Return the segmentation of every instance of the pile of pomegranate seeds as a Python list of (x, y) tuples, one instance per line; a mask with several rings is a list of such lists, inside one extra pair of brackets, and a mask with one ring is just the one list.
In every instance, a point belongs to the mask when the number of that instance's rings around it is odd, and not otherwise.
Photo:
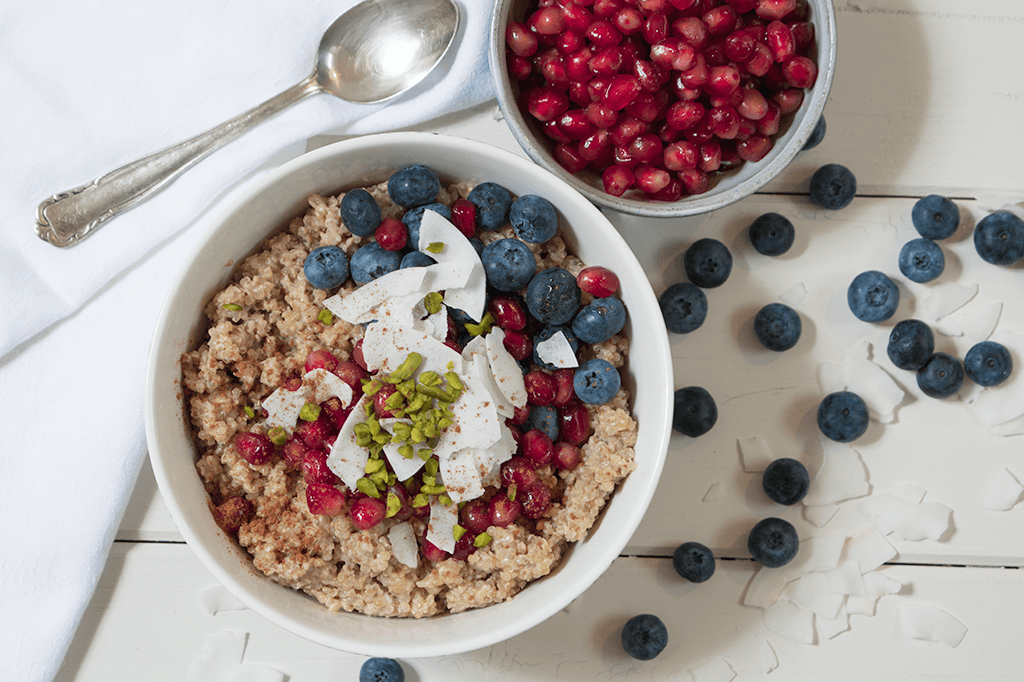
[(762, 159), (769, 153), (783, 117), (797, 110), (817, 76), (817, 64), (808, 54), (815, 40), (806, 0), (541, 0), (525, 22), (509, 21), (506, 33), (507, 72), (520, 86), (520, 103), (553, 142), (555, 159), (572, 174), (589, 169), (601, 175), (605, 192), (619, 197), (631, 189), (652, 200), (671, 201), (708, 191), (713, 175)]

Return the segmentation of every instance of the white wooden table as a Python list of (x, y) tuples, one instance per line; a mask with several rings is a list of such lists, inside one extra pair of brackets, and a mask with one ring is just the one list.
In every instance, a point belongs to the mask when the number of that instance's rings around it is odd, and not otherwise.
[[(1024, 199), (1024, 76), (1019, 69), (1018, 47), (1024, 36), (1024, 7), (1016, 0), (838, 0), (839, 64), (826, 114), (829, 132), (820, 147), (802, 154), (766, 191), (733, 207), (698, 219), (657, 222), (611, 215), (647, 269), (656, 294), (683, 277), (680, 255), (697, 236), (716, 236), (732, 248), (737, 263), (727, 284), (709, 293), (711, 311), (706, 325), (688, 337), (672, 336), (676, 386), (703, 385), (716, 397), (721, 415), (714, 430), (697, 440), (674, 436), (661, 484), (647, 517), (624, 554), (598, 583), (562, 613), (513, 640), (457, 657), (402, 661), (409, 680), (686, 679), (685, 671), (696, 670), (698, 680), (717, 680), (724, 660), (739, 680), (763, 679), (765, 641), (778, 659), (773, 678), (788, 680), (1022, 680), (1024, 661), (1024, 503), (1005, 511), (986, 510), (982, 503), (991, 481), (1003, 467), (1024, 481), (1024, 436), (996, 436), (963, 400), (935, 401), (922, 396), (910, 374), (895, 369), (884, 356), (889, 326), (854, 321), (842, 301), (846, 285), (858, 272), (875, 267), (898, 277), (903, 299), (897, 317), (923, 317), (923, 303), (937, 283), (978, 283), (978, 294), (968, 306), (1001, 301), (1003, 307), (995, 333), (1024, 332), (1021, 266), (1000, 269), (980, 262), (969, 236), (973, 223), (990, 209)], [(148, 463), (140, 478), (98, 588), (57, 679), (62, 680), (182, 680), (209, 636), (226, 631), (249, 633), (243, 661), (279, 670), (290, 680), (355, 679), (364, 658), (313, 645), (242, 609), (210, 614), (199, 595), (216, 583), (183, 542), (161, 501)], [(900, 593), (880, 598), (874, 616), (851, 615), (847, 632), (808, 644), (793, 641), (767, 628), (760, 610), (740, 603), (756, 568), (745, 551), (746, 531), (760, 518), (776, 514), (794, 521), (803, 537), (856, 534), (871, 524), (859, 511), (863, 500), (910, 484), (926, 490), (924, 500), (952, 508), (952, 527), (938, 541), (887, 538), (898, 552), (879, 572), (902, 583)], [(736, 440), (761, 435), (776, 456), (795, 456), (816, 470), (825, 458), (812, 415), (822, 392), (816, 378), (821, 363), (836, 363), (860, 339), (872, 344), (875, 359), (907, 392), (892, 424), (875, 423), (856, 445), (872, 488), (866, 497), (842, 502), (832, 520), (820, 529), (802, 517), (802, 509), (774, 506), (759, 490), (760, 475), (743, 470)], [(908, 214), (916, 198), (932, 192), (954, 197), (966, 216), (965, 226), (946, 244), (947, 272), (933, 285), (914, 285), (899, 276), (895, 260), (901, 244), (915, 236)], [(796, 306), (804, 321), (804, 337), (795, 349), (776, 356), (753, 346), (750, 320), (756, 310), (800, 282), (807, 292)], [(849, 166), (859, 178), (859, 196), (849, 208), (828, 214), (812, 208), (806, 198), (807, 180), (815, 168), (831, 161)], [(660, 614), (671, 634), (667, 651), (644, 664), (625, 658), (616, 640), (623, 620), (642, 611)], [(898, 614), (906, 604), (934, 605), (967, 626), (958, 647), (900, 636)], [(797, 226), (797, 243), (789, 255), (772, 261), (753, 253), (742, 232), (753, 218), (770, 209), (789, 216)], [(520, 150), (492, 105), (421, 127)], [(668, 556), (685, 540), (701, 540), (720, 557), (716, 575), (702, 586), (685, 584), (674, 575)], [(938, 348), (964, 355), (971, 339), (938, 335)]]

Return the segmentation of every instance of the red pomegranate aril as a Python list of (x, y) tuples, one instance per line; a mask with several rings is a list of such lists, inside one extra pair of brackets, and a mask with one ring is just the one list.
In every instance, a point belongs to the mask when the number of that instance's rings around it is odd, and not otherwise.
[(503, 344), (506, 350), (517, 360), (523, 360), (531, 355), (533, 347), (532, 339), (527, 335), (517, 330), (505, 330), (505, 336), (503, 340)]
[(705, 114), (705, 109), (703, 105), (698, 102), (689, 101), (691, 102), (677, 102), (670, 107), (666, 114), (666, 122), (672, 127), (679, 130), (685, 130), (691, 128), (701, 121)]
[(557, 120), (557, 124), (560, 131), (571, 140), (575, 141), (588, 136), (594, 131), (594, 125), (588, 118), (585, 111), (581, 109), (571, 109), (562, 114)]
[(715, 36), (725, 36), (735, 30), (737, 23), (738, 16), (735, 10), (729, 5), (721, 5), (706, 12), (701, 18), (706, 27), (709, 34)]
[(744, 14), (753, 10), (757, 4), (757, 0), (725, 0), (738, 14)]
[(555, 35), (562, 31), (565, 25), (563, 12), (561, 7), (555, 6), (551, 6), (539, 9), (530, 16), (527, 21), (527, 26), (536, 33), (542, 35)]
[(687, 140), (680, 140), (665, 147), (663, 154), (663, 164), (665, 168), (671, 171), (680, 171), (686, 169), (692, 169), (697, 167), (699, 153), (697, 145)]
[(575, 445), (565, 441), (560, 441), (554, 445), (555, 451), (553, 462), (560, 470), (572, 470), (580, 463), (581, 457), (581, 450)]
[(586, 86), (592, 102), (601, 101), (611, 82), (611, 76), (598, 76), (589, 81)]
[(585, 33), (586, 37), (596, 46), (604, 48), (617, 45), (622, 41), (623, 35), (621, 31), (615, 27), (614, 23), (606, 19), (597, 19), (588, 27)]
[(633, 7), (624, 7), (617, 12), (613, 21), (615, 27), (624, 35), (631, 35), (641, 30), (645, 20), (644, 15)]
[(743, 161), (739, 156), (733, 143), (724, 142), (721, 146), (721, 161), (720, 170), (723, 171), (732, 169), (742, 165)]
[(669, 0), (635, 0), (642, 10), (653, 13), (666, 13), (671, 11), (672, 7)]
[(338, 360), (336, 356), (328, 350), (322, 349), (318, 349), (308, 354), (305, 360), (304, 369), (307, 373), (315, 369), (325, 369), (332, 372), (338, 365)]
[(753, 51), (751, 55), (744, 64), (745, 69), (752, 75), (760, 77), (764, 76), (772, 68), (773, 60), (771, 50), (767, 45), (761, 42), (757, 42), (754, 46)]
[(345, 495), (334, 486), (316, 483), (307, 485), (306, 492), (306, 503), (311, 514), (335, 516), (341, 512), (345, 501)]
[(609, 135), (612, 143), (617, 146), (623, 146), (627, 144), (637, 137), (646, 133), (649, 128), (649, 124), (640, 120), (633, 116), (628, 115), (621, 115), (615, 125), (608, 129)]
[(511, 79), (517, 81), (523, 81), (530, 77), (532, 73), (533, 67), (532, 61), (527, 58), (518, 56), (509, 52), (506, 62), (509, 74)]
[(723, 46), (725, 56), (731, 61), (739, 63), (744, 62), (753, 54), (755, 43), (756, 42), (751, 32), (745, 29), (740, 29), (733, 32), (726, 37)]
[(602, 266), (587, 266), (577, 276), (577, 284), (582, 291), (595, 297), (602, 298), (614, 295), (619, 287), (619, 280), (616, 274), (609, 269)]
[(787, 15), (787, 19), (794, 21), (808, 21), (810, 14), (810, 5), (808, 0), (797, 0), (794, 9)]
[(593, 56), (593, 51), (588, 47), (583, 47), (564, 58), (563, 62), (566, 75), (572, 83), (570, 85), (578, 83), (585, 83), (594, 77), (594, 73), (590, 69), (590, 61)]
[(460, 511), (460, 523), (470, 532), (474, 534), (485, 532), (490, 525), (490, 515), (488, 509), (488, 504), (483, 499), (477, 498), (466, 503)]
[(337, 376), (352, 389), (354, 397), (362, 395), (362, 382), (367, 376), (367, 372), (365, 366), (365, 360), (362, 354), (362, 338), (356, 344), (353, 350), (352, 357), (354, 361), (340, 361), (332, 372)]
[[(739, 129), (739, 115), (735, 109), (729, 106), (714, 107), (708, 112), (709, 124), (711, 131), (718, 137), (724, 139), (734, 139)], [(704, 168), (704, 170), (709, 171), (715, 169)]]
[(522, 456), (513, 456), (501, 465), (500, 470), (500, 479), (503, 486), (507, 488), (514, 485), (521, 490), (531, 486), (539, 480), (534, 464), (529, 460)]
[(752, 121), (757, 121), (763, 118), (768, 112), (768, 106), (767, 101), (761, 92), (753, 88), (744, 88), (742, 101), (737, 106), (738, 113), (743, 117)]
[(581, 157), (591, 162), (595, 161), (611, 149), (611, 143), (607, 131), (603, 130), (599, 130), (598, 132), (579, 142), (578, 150)]
[(755, 12), (757, 16), (767, 20), (780, 20), (796, 8), (796, 0), (758, 0), (757, 6)]
[(294, 375), (285, 377), (282, 382), (282, 388), (290, 392), (298, 391), (302, 386), (302, 378)]
[(496, 324), (504, 330), (522, 330), (526, 325), (526, 315), (522, 306), (519, 302), (511, 298), (503, 296), (497, 296), (490, 299), (488, 303), (488, 310), (495, 320)]
[(522, 515), (530, 519), (537, 519), (542, 517), (551, 505), (551, 494), (547, 487), (541, 482), (537, 482), (517, 495), (517, 500), (521, 499), (522, 509)]
[(678, 177), (682, 181), (683, 189), (688, 195), (696, 195), (706, 192), (710, 185), (710, 179), (706, 172), (696, 169), (688, 169), (679, 172)]
[(291, 435), (283, 447), (282, 454), (283, 459), (292, 467), (296, 469), (301, 469), (304, 460), (309, 451), (309, 449), (302, 440)]
[[(439, 562), (448, 558), (449, 556), (448, 552), (439, 548), (424, 537), (420, 542), (420, 548), (424, 558), (431, 562)], [(429, 506), (426, 505), (423, 507), (429, 510)]]
[(522, 445), (522, 453), (525, 458), (537, 466), (543, 466), (551, 462), (554, 453), (552, 439), (544, 432), (538, 429), (532, 429), (527, 431), (523, 434)]
[(591, 59), (588, 65), (591, 72), (598, 76), (610, 77), (615, 75), (622, 69), (625, 59), (622, 49), (616, 45), (598, 50)]
[(574, 373), (573, 369), (556, 369), (552, 374), (555, 378), (558, 390), (553, 406), (560, 408), (566, 406), (576, 397), (573, 385)]
[(659, 192), (669, 184), (672, 178), (667, 170), (649, 165), (643, 164), (635, 168), (634, 172), (636, 179), (636, 187), (645, 193), (652, 194)]
[(698, 145), (705, 143), (715, 136), (710, 129), (710, 124), (709, 117), (707, 114), (694, 126), (684, 131), (686, 139)]
[[(362, 352), (363, 339), (359, 339), (353, 346), (352, 359), (357, 368), (362, 370), (364, 376), (367, 369), (367, 365)], [(335, 373), (336, 374), (352, 387), (352, 382), (345, 379), (345, 377), (340, 372), (336, 370)], [(359, 393), (362, 394), (361, 381), (359, 384)], [(346, 363), (340, 363), (339, 366)]]
[(596, 18), (612, 18), (621, 8), (625, 6), (625, 0), (594, 0), (593, 5), (593, 13)]
[(511, 424), (507, 423), (515, 445), (517, 451), (521, 450), (522, 444), (522, 430), (519, 425)]
[(768, 136), (775, 135), (779, 129), (782, 115), (780, 105), (775, 101), (771, 100), (767, 102), (767, 111), (764, 117), (757, 121), (757, 130), (760, 134)]
[(581, 172), (588, 166), (588, 160), (582, 158), (579, 154), (576, 143), (559, 143), (554, 150), (554, 156), (557, 162), (569, 173), (574, 174)]
[(451, 557), (457, 561), (464, 561), (478, 549), (474, 544), (475, 534), (466, 532), (456, 541)]
[(571, 138), (564, 134), (558, 124), (557, 120), (553, 121), (549, 121), (542, 126), (544, 133), (548, 138), (558, 143), (567, 143), (571, 141)]
[[(684, 87), (694, 89), (701, 88), (707, 83), (709, 76), (709, 70), (703, 55), (698, 52), (694, 66), (690, 69), (681, 73), (679, 77), (680, 84)], [(681, 96), (680, 99), (686, 99)]]
[(804, 91), (793, 88), (789, 88), (778, 92), (773, 95), (773, 100), (779, 105), (781, 115), (786, 115), (795, 112), (802, 104), (804, 97)]
[(651, 63), (663, 69), (673, 69), (681, 71), (685, 71), (693, 67), (696, 61), (696, 50), (679, 37), (669, 37), (651, 46), (650, 53)]
[(617, 111), (621, 110), (636, 98), (642, 90), (640, 83), (636, 77), (629, 74), (617, 74), (612, 76), (602, 98), (601, 103), (613, 110)]
[(721, 150), (720, 143), (716, 140), (711, 140), (699, 146), (700, 156), (700, 161), (699, 168), (706, 173), (710, 173), (718, 170), (721, 160)]
[(373, 406), (375, 414), (380, 418), (387, 418), (395, 416), (386, 404), (387, 400), (398, 391), (395, 384), (388, 383), (384, 383), (378, 391), (373, 396)]
[[(640, 162), (632, 158), (629, 149), (627, 145), (616, 145), (613, 150), (613, 161), (615, 165), (623, 166), (629, 168), (631, 170)], [(634, 175), (634, 185), (635, 183), (635, 173)]]
[(771, 51), (775, 62), (782, 62), (793, 55), (795, 51), (795, 42), (789, 27), (780, 21), (775, 20), (768, 24), (766, 31), (767, 44)]
[(670, 4), (678, 10), (685, 11), (690, 9), (697, 5), (698, 0), (669, 0)]
[(676, 35), (682, 38), (695, 49), (699, 50), (703, 48), (708, 39), (709, 33), (707, 25), (700, 18), (693, 16), (676, 19), (671, 25), (671, 32)]
[(638, 163), (646, 164), (650, 164), (660, 160), (662, 156), (663, 144), (660, 138), (656, 135), (652, 133), (647, 133), (638, 136), (629, 142), (627, 147), (630, 158)]
[(510, 500), (507, 494), (497, 494), (489, 501), (489, 510), (491, 525), (503, 528), (509, 526), (520, 516), (521, 510), (521, 503), (517, 500)]
[(595, 19), (594, 15), (583, 6), (592, 4), (593, 3), (573, 2), (562, 3), (563, 14), (563, 18), (566, 28), (583, 33)]
[(240, 496), (225, 500), (215, 507), (213, 513), (215, 522), (227, 533), (231, 535), (236, 535), (244, 524), (250, 522), (255, 515), (255, 507), (247, 498)]
[(585, 441), (589, 435), (590, 427), (590, 417), (588, 409), (581, 401), (573, 399), (559, 409), (559, 439), (578, 446)]
[[(568, 91), (570, 102), (575, 104), (581, 107), (585, 107), (590, 104), (593, 100), (590, 94), (589, 82), (583, 82), (575, 81), (570, 84)], [(588, 66), (588, 73), (592, 76), (593, 74), (589, 72)]]
[(788, 83), (795, 88), (800, 89), (809, 88), (813, 86), (816, 80), (817, 70), (815, 63), (807, 57), (801, 56), (796, 56), (790, 58), (784, 62), (781, 67), (783, 75)]
[(524, 425), (528, 418), (532, 408), (528, 405), (523, 405), (525, 406), (515, 408), (513, 416), (506, 419), (506, 425)]
[(737, 134), (734, 139), (734, 141), (742, 141), (757, 133), (756, 122), (747, 118), (741, 116), (739, 119), (739, 128)]
[(735, 108), (742, 102), (744, 95), (745, 88), (739, 87), (727, 95), (718, 97), (712, 97), (709, 101), (712, 107), (720, 107), (727, 106)]
[[(585, 113), (589, 121), (598, 128), (606, 128), (612, 126), (618, 120), (619, 111), (602, 101), (600, 102), (592, 102), (585, 108)], [(585, 137), (590, 137), (592, 134)]]
[(662, 68), (650, 61), (639, 59), (634, 62), (633, 69), (633, 74), (637, 79), (643, 89), (649, 92), (658, 92), (662, 90), (668, 82), (670, 78), (670, 70)]
[(740, 80), (740, 75), (739, 70), (734, 66), (727, 65), (723, 66), (711, 66), (708, 71), (708, 79), (704, 86), (705, 91), (712, 96), (726, 96), (732, 93), (739, 86)]
[(554, 87), (547, 86), (538, 88), (528, 93), (527, 98), (527, 104), (530, 114), (538, 120), (546, 122), (555, 119), (569, 107), (569, 100), (565, 93)]
[(528, 402), (533, 405), (540, 406), (550, 405), (553, 401), (557, 392), (557, 388), (554, 379), (548, 374), (542, 371), (532, 371), (525, 375), (524, 379)]
[(586, 46), (586, 38), (582, 33), (571, 30), (566, 30), (558, 34), (555, 45), (556, 49), (564, 55), (569, 55)]
[(476, 224), (477, 210), (475, 205), (466, 199), (458, 198), (452, 202), (450, 207), (451, 215), (451, 221), (462, 234), (468, 238), (474, 237), (476, 233)]
[(535, 67), (548, 84), (546, 85), (562, 88), (568, 87), (570, 79), (567, 73), (565, 62), (562, 55), (557, 52), (557, 50), (552, 49), (539, 57), (535, 57)]
[(749, 138), (737, 144), (736, 148), (738, 156), (745, 161), (754, 162), (759, 161), (765, 157), (770, 150), (772, 146), (771, 140), (767, 137), (762, 135), (754, 135)]
[(669, 30), (669, 24), (668, 15), (656, 13), (647, 17), (641, 30), (641, 35), (648, 44), (653, 45), (663, 40), (668, 36)]
[(536, 53), (538, 49), (538, 44), (536, 35), (523, 23), (511, 21), (506, 28), (506, 43), (510, 50), (518, 57), (529, 57)]
[(328, 400), (321, 403), (321, 410), (320, 419), (326, 421), (328, 426), (332, 428), (333, 432), (337, 432), (343, 426), (351, 411), (352, 407), (345, 408), (338, 398), (332, 396)]
[(268, 463), (274, 454), (274, 445), (266, 435), (259, 433), (241, 432), (235, 436), (235, 446), (240, 456), (250, 464), (259, 466)]
[(334, 485), (341, 482), (337, 475), (327, 466), (327, 453), (318, 449), (308, 449), (306, 455), (302, 462), (301, 469), (303, 477), (307, 484), (316, 483), (330, 485)]
[(377, 228), (374, 235), (376, 241), (379, 246), (386, 251), (398, 251), (402, 249), (406, 246), (408, 239), (408, 230), (405, 224), (399, 220), (386, 216)]
[(349, 513), (352, 524), (359, 530), (365, 530), (373, 528), (379, 524), (384, 520), (386, 512), (386, 506), (383, 500), (367, 496), (355, 500), (352, 502)]
[(797, 49), (801, 49), (809, 47), (814, 42), (815, 36), (815, 29), (812, 23), (804, 21), (790, 23), (789, 26)]
[(667, 93), (661, 92), (652, 93), (644, 90), (625, 108), (625, 112), (647, 123), (651, 123), (664, 117), (672, 98)]
[(766, 74), (761, 78), (761, 89), (766, 92), (774, 93), (788, 87), (781, 69), (781, 64), (773, 63)]

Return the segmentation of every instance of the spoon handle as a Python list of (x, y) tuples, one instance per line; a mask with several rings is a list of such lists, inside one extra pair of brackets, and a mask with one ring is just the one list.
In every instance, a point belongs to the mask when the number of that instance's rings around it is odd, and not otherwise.
[(75, 244), (112, 217), (135, 206), (158, 192), (189, 167), (274, 114), (320, 89), (314, 77), (305, 80), (246, 112), (200, 135), (127, 164), (85, 185), (56, 194), (42, 202), (37, 211), (36, 232), (41, 239), (59, 247)]

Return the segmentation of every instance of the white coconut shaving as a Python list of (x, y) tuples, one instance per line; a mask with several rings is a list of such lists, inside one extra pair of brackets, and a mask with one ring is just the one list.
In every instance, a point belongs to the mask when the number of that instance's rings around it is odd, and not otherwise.
[(830, 619), (837, 617), (846, 597), (842, 592), (834, 591), (832, 581), (828, 572), (811, 572), (793, 581), (786, 587), (781, 596), (785, 599), (806, 610)]
[(265, 422), (271, 427), (281, 427), (291, 429), (295, 427), (302, 408), (308, 401), (312, 391), (309, 386), (304, 384), (295, 391), (289, 390), (282, 386), (277, 389), (261, 401), (261, 407), (268, 412)]
[[(467, 364), (467, 369), (469, 376), (476, 380), (481, 385), (485, 387), (489, 395), (493, 398), (495, 410), (503, 417), (512, 417), (515, 413), (515, 405), (508, 399), (500, 388), (499, 380), (493, 372), (486, 353), (475, 353), (472, 357), (472, 362)], [(522, 396), (525, 397), (525, 385), (522, 374), (517, 365), (516, 371), (523, 386)], [(509, 378), (503, 374), (503, 379)]]
[[(462, 310), (474, 320), (481, 320), (484, 314), (486, 299), (486, 274), (476, 250), (466, 237), (451, 223), (440, 215), (432, 211), (424, 211), (420, 224), (418, 249), (428, 253), (440, 264), (453, 262), (470, 263), (470, 269), (465, 284), (460, 287), (445, 288), (444, 303), (450, 307)], [(436, 249), (430, 245), (439, 245)]]
[(844, 548), (842, 560), (856, 562), (861, 573), (865, 574), (878, 568), (895, 557), (897, 553), (895, 548), (874, 525), (868, 527), (860, 533), (849, 540)]
[(414, 529), (409, 522), (402, 522), (392, 527), (387, 534), (395, 559), (407, 567), (417, 568), (419, 551)]
[(954, 648), (960, 644), (967, 631), (966, 626), (949, 613), (938, 607), (931, 605), (905, 601), (900, 603), (898, 607), (895, 631), (897, 635), (905, 637), (930, 641)]
[(481, 496), (484, 491), (481, 474), (472, 450), (465, 448), (440, 459), (439, 473), (444, 484), (448, 495), (453, 502), (458, 503), (471, 500)]
[(200, 594), (199, 598), (200, 602), (209, 615), (215, 615), (221, 612), (239, 610), (245, 610), (247, 607), (226, 589), (220, 585), (214, 585), (203, 590)]
[(743, 601), (743, 605), (763, 608), (767, 608), (777, 601), (788, 583), (810, 572), (831, 570), (838, 566), (846, 537), (841, 535), (814, 537), (801, 541), (796, 557), (789, 563), (777, 568), (760, 568), (750, 580)]
[(548, 338), (536, 344), (536, 349), (539, 359), (558, 368), (575, 368), (579, 366), (577, 358), (568, 340), (562, 331), (558, 331)]
[(917, 504), (898, 499), (887, 493), (882, 493), (860, 503), (860, 512), (884, 534), (894, 533), (903, 539), (912, 541), (928, 539), (938, 541), (949, 528), (953, 511), (948, 507), (936, 502), (923, 502)]
[(365, 469), (369, 456), (367, 449), (357, 444), (354, 425), (365, 421), (365, 405), (371, 399), (364, 395), (356, 404), (349, 414), (341, 428), (331, 448), (327, 461), (328, 468), (341, 478), (347, 487), (352, 490), (356, 490), (356, 482), (365, 475)]
[(264, 666), (242, 662), (246, 646), (248, 633), (242, 632), (222, 632), (217, 634), (206, 636), (203, 641), (203, 650), (200, 656), (193, 660), (186, 672), (186, 681), (191, 682), (283, 682), (285, 676), (280, 672)]
[(829, 619), (819, 616), (815, 616), (815, 627), (821, 640), (828, 640), (832, 639), (843, 632), (849, 630), (849, 619), (845, 604), (840, 610), (839, 614), (834, 619)]
[(398, 481), (405, 481), (415, 475), (422, 469), (425, 464), (425, 460), (416, 454), (417, 446), (413, 446), (413, 457), (406, 457), (398, 451), (402, 444), (393, 442), (383, 445), (383, 452), (385, 457), (391, 466), (394, 473)]
[(722, 483), (716, 482), (711, 484), (702, 499), (705, 503), (717, 501), (723, 496), (723, 488)]
[(803, 515), (805, 519), (816, 527), (821, 528), (828, 524), (832, 520), (839, 510), (838, 504), (824, 504), (822, 505), (805, 505)]
[(954, 337), (964, 336), (976, 343), (986, 340), (994, 331), (1001, 315), (1002, 303), (998, 302), (978, 302), (948, 315), (937, 321), (935, 325), (936, 331), (947, 336)]
[(763, 611), (762, 617), (764, 625), (771, 631), (787, 639), (804, 644), (815, 644), (814, 613), (801, 608), (787, 600), (780, 600), (769, 608)]
[(929, 295), (924, 299), (923, 304), (924, 311), (931, 320), (935, 321), (962, 307), (974, 297), (978, 291), (977, 283), (964, 284), (956, 282), (947, 282), (933, 287)]
[(805, 299), (807, 293), (807, 289), (803, 282), (796, 282), (777, 296), (781, 302), (792, 307), (797, 305)]
[(505, 347), (504, 343), (505, 333), (501, 328), (494, 327), (486, 337), (486, 355), (492, 376), (501, 394), (515, 407), (524, 407), (527, 402), (527, 395), (523, 373), (518, 363)]
[(986, 510), (1001, 511), (1007, 511), (1014, 507), (1019, 501), (1024, 488), (1008, 469), (1004, 467), (995, 475), (990, 484), (982, 505)]
[(827, 505), (864, 496), (870, 492), (870, 485), (867, 480), (867, 470), (859, 453), (855, 449), (844, 446), (828, 451), (825, 457), (823, 465), (811, 482), (808, 492), (803, 501), (807, 506)]
[(438, 501), (433, 501), (430, 506), (430, 515), (427, 528), (426, 539), (440, 549), (450, 553), (455, 550), (455, 541), (453, 530), (458, 521), (459, 508), (456, 504), (445, 505)]
[(870, 359), (871, 345), (864, 341), (860, 341), (842, 356), (842, 376), (845, 387), (863, 399), (869, 411), (870, 416), (881, 423), (889, 423), (893, 421), (895, 411), (905, 397), (904, 391), (882, 367)]
[(758, 651), (758, 666), (761, 674), (768, 674), (778, 668), (779, 661), (776, 653), (768, 640), (763, 640)]
[(737, 443), (742, 465), (745, 471), (749, 473), (763, 472), (774, 459), (770, 447), (764, 438), (758, 434), (750, 437), (738, 439)]
[(842, 595), (864, 596), (866, 594), (862, 575), (858, 563), (852, 560), (839, 563), (838, 567), (826, 573), (831, 587), (832, 592)]
[(336, 375), (323, 368), (317, 368), (306, 373), (303, 378), (304, 385), (309, 385), (311, 402), (319, 404), (333, 397), (337, 397), (341, 403), (342, 407), (348, 407), (353, 397), (351, 386)]
[(689, 671), (692, 677), (694, 682), (731, 682), (736, 676), (736, 672), (732, 667), (724, 658), (716, 657)]

